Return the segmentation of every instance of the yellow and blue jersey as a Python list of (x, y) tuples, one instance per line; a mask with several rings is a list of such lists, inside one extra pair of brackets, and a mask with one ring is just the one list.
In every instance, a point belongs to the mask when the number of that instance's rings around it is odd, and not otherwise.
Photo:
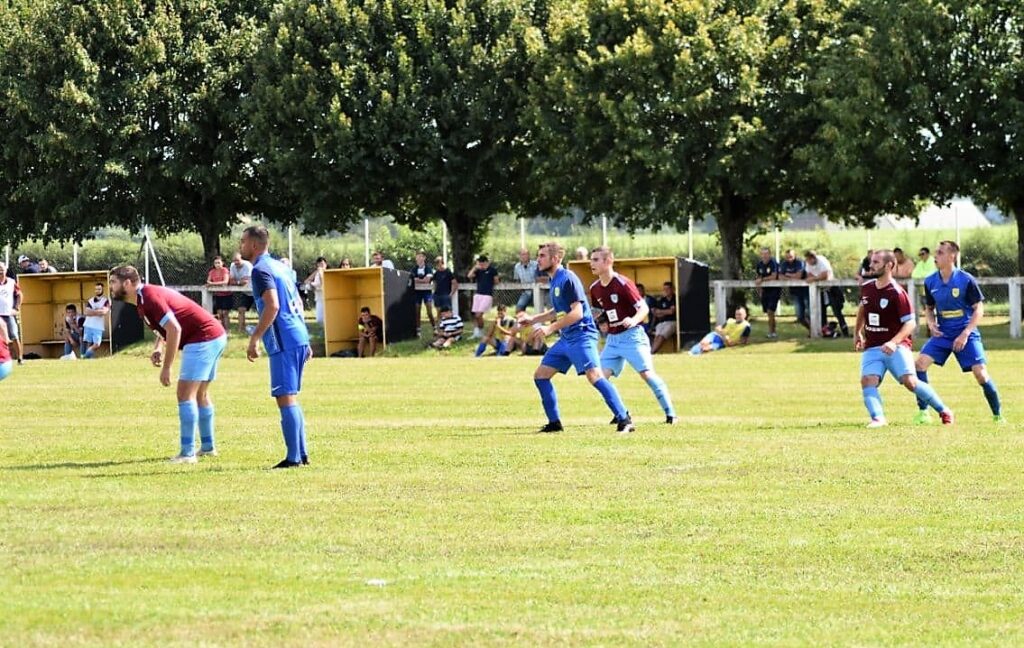
[(956, 338), (965, 329), (975, 310), (976, 305), (985, 299), (976, 280), (971, 274), (959, 269), (954, 269), (948, 281), (944, 283), (940, 272), (936, 272), (926, 277), (924, 282), (926, 304), (935, 310), (938, 326), (945, 338)]
[(276, 289), (280, 308), (271, 326), (262, 337), (267, 354), (271, 355), (309, 345), (309, 335), (304, 319), (304, 311), (295, 283), (291, 278), (289, 269), (266, 252), (254, 262), (251, 278), (252, 291), (258, 313), (263, 313), (264, 307), (263, 294), (269, 289)]
[(551, 303), (558, 317), (563, 317), (569, 312), (575, 302), (582, 302), (583, 316), (581, 320), (560, 330), (562, 338), (569, 342), (588, 336), (596, 339), (598, 332), (589, 303), (586, 297), (586, 291), (577, 275), (564, 267), (559, 267), (552, 278), (550, 284)]

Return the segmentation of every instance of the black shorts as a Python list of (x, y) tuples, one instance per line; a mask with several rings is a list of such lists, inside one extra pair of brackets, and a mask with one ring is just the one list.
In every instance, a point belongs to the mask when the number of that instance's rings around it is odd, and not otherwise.
[(761, 295), (761, 303), (762, 309), (766, 312), (776, 312), (781, 295), (781, 288), (763, 288)]
[(228, 311), (232, 310), (234, 302), (233, 295), (228, 294), (222, 296), (214, 295), (213, 300), (215, 312), (227, 310)]
[(251, 295), (244, 293), (234, 293), (234, 300), (235, 308), (250, 310), (254, 307), (254, 300)]

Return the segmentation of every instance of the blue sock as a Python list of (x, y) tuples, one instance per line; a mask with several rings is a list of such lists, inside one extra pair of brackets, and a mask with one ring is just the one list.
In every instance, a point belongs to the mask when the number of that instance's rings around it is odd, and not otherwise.
[[(928, 377), (927, 372), (923, 371), (917, 371), (916, 374), (918, 382), (928, 384)], [(919, 410), (923, 411), (927, 409), (927, 402), (918, 397), (917, 400), (917, 405)]]
[(299, 443), (300, 457), (307, 457), (308, 455), (306, 444), (306, 434), (304, 413), (300, 405), (296, 404), (295, 406), (298, 410), (300, 423), (299, 434)]
[(997, 389), (993, 381), (991, 379), (982, 386), (982, 389), (985, 397), (989, 405), (993, 415), (997, 416), (1001, 415), (1001, 404)]
[(864, 403), (868, 411), (869, 415), (872, 419), (880, 419), (884, 417), (881, 397), (877, 387), (862, 387), (863, 397)]
[(215, 411), (212, 403), (206, 407), (198, 407), (198, 425), (201, 441), (201, 449), (206, 452), (211, 451), (215, 449), (214, 429), (214, 420)]
[(90, 359), (94, 357), (94, 352), (91, 347), (85, 351), (84, 356), (85, 359)]
[(475, 357), (480, 357), (485, 352), (486, 348), (486, 343), (482, 342), (478, 344), (478, 345), (475, 352)]
[(544, 410), (549, 422), (556, 422), (560, 421), (560, 415), (555, 391), (550, 379), (534, 379), (535, 384), (540, 394)]
[(669, 395), (666, 383), (658, 376), (649, 375), (646, 381), (666, 415), (675, 418), (676, 414)]
[(190, 456), (194, 454), (195, 450), (194, 446), (196, 425), (198, 416), (198, 407), (196, 401), (192, 400), (178, 403), (178, 407), (180, 428), (180, 455)]
[(931, 406), (938, 412), (945, 411), (946, 407), (936, 391), (926, 382), (921, 382), (920, 379), (914, 392), (917, 398), (918, 403), (924, 403)]
[(691, 347), (689, 353), (696, 356), (701, 354), (701, 346), (699, 342)]
[(287, 450), (286, 460), (293, 462), (299, 462), (301, 459), (300, 448), (300, 434), (302, 417), (300, 408), (296, 405), (293, 405), (280, 408), (282, 431)]
[(617, 391), (610, 381), (602, 377), (597, 382), (593, 383), (594, 387), (601, 393), (606, 403), (618, 420), (628, 416), (628, 412), (620, 398)]
[(67, 355), (73, 351), (74, 347), (69, 343), (65, 342), (64, 345), (63, 355)]
[(499, 356), (508, 355), (508, 351), (507, 344), (503, 341), (498, 343), (498, 347), (497, 351)]

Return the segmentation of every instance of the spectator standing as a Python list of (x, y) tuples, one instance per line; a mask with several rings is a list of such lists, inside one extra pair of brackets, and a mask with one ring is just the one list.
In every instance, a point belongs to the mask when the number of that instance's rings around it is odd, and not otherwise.
[[(513, 270), (514, 280), (518, 283), (529, 284), (537, 282), (538, 269), (536, 260), (531, 260), (529, 251), (526, 247), (519, 250), (519, 260), (514, 266)], [(522, 311), (533, 304), (533, 289), (524, 289), (521, 293), (516, 304), (516, 312)]]
[(760, 284), (765, 280), (778, 280), (779, 268), (777, 260), (772, 257), (770, 249), (766, 247), (762, 247), (759, 252), (760, 256), (755, 268), (756, 279), (755, 284), (760, 295), (761, 305), (768, 317), (768, 339), (777, 339), (776, 324), (776, 314), (781, 295), (781, 288), (775, 287), (764, 287)]
[(914, 261), (905, 255), (904, 251), (897, 246), (893, 251), (896, 264), (893, 274), (893, 278), (899, 280), (906, 280), (912, 277), (915, 266)]
[(870, 268), (873, 251), (872, 249), (868, 249), (865, 256), (861, 262), (856, 273), (856, 277), (858, 282), (858, 286), (861, 286), (870, 276)]
[(14, 278), (8, 277), (6, 264), (0, 261), (0, 319), (5, 325), (7, 337), (14, 352), (14, 357), (19, 365), (23, 364), (23, 348), (20, 341), (20, 333), (18, 324), (22, 295), (20, 287)]
[(92, 359), (101, 345), (106, 331), (106, 320), (111, 308), (111, 301), (104, 295), (105, 287), (103, 283), (96, 283), (94, 287), (94, 295), (85, 304), (84, 313), (86, 317), (82, 336), (83, 344), (82, 356), (86, 359)]
[(425, 307), (431, 327), (435, 325), (434, 315), (432, 309), (432, 283), (435, 269), (426, 264), (426, 252), (420, 249), (415, 256), (415, 266), (409, 271), (412, 277), (417, 313), (416, 329), (418, 336), (421, 325), (421, 312)]
[(322, 325), (324, 322), (324, 273), (328, 266), (328, 263), (325, 257), (321, 256), (316, 259), (314, 269), (305, 280), (304, 284), (312, 288), (314, 292), (315, 310), (316, 321)]
[(378, 345), (383, 343), (383, 338), (384, 332), (382, 319), (378, 316), (372, 314), (370, 308), (365, 306), (361, 308), (358, 325), (359, 337), (357, 348), (357, 354), (359, 358), (367, 357), (367, 350), (370, 357), (374, 356), (378, 350)]
[(433, 302), (437, 312), (437, 319), (440, 320), (441, 315), (445, 308), (453, 309), (453, 304), (459, 285), (452, 271), (446, 267), (444, 257), (438, 256), (435, 260), (434, 272), (433, 276), (434, 286)]
[(477, 259), (477, 264), (468, 272), (468, 278), (476, 281), (476, 291), (474, 295), (472, 306), (472, 312), (474, 316), (474, 326), (473, 339), (483, 338), (484, 316), (493, 305), (494, 286), (500, 279), (498, 272), (490, 263), (487, 255), (480, 255)]
[(23, 254), (19, 256), (18, 260), (19, 266), (19, 274), (36, 274), (41, 272), (40, 266), (31, 260), (28, 256)]
[(339, 269), (351, 269), (353, 266), (352, 262), (350, 258), (346, 256), (347, 257), (343, 257), (339, 265)]
[[(842, 311), (845, 300), (841, 287), (833, 286), (821, 291), (820, 301), (821, 305), (821, 321), (818, 325), (824, 328), (827, 321), (826, 306), (830, 306), (837, 320), (843, 335), (849, 337), (850, 333)], [(806, 281), (810, 283), (834, 280), (834, 275), (832, 266), (826, 257), (813, 250), (809, 250), (804, 255), (805, 261)]]
[[(214, 291), (213, 296), (213, 310), (226, 332), (229, 327), (229, 319), (233, 304), (232, 292), (227, 291)], [(223, 287), (228, 285), (230, 281), (230, 272), (224, 264), (222, 256), (214, 256), (212, 266), (208, 273), (206, 284), (210, 287)]]
[(664, 282), (661, 296), (655, 299), (654, 306), (651, 310), (653, 319), (652, 325), (654, 332), (654, 339), (652, 343), (651, 353), (656, 354), (667, 339), (674, 336), (676, 332), (676, 297), (673, 282)]
[[(237, 286), (250, 286), (253, 264), (244, 259), (241, 254), (235, 253), (232, 263), (229, 268), (229, 284)], [(234, 296), (238, 314), (239, 330), (241, 334), (246, 335), (246, 313), (253, 308), (254, 300), (250, 294), (243, 292), (236, 292)]]
[(379, 251), (375, 251), (371, 256), (371, 267), (378, 267), (390, 269), (396, 269), (392, 261), (384, 258), (382, 253)]
[[(779, 266), (779, 273), (780, 279), (804, 281), (806, 277), (804, 262), (797, 257), (793, 249), (787, 249)], [(805, 287), (792, 287), (788, 290), (793, 301), (797, 322), (809, 330), (810, 326), (809, 317), (809, 289)]]
[(923, 280), (930, 275), (938, 271), (935, 260), (932, 258), (929, 247), (921, 247), (918, 253), (918, 260), (915, 264), (911, 275), (914, 280)]

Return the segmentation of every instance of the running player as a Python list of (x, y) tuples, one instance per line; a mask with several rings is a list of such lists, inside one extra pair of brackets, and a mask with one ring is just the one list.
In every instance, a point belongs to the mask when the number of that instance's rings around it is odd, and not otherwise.
[(626, 361), (648, 385), (665, 413), (667, 424), (676, 423), (676, 414), (666, 384), (654, 371), (650, 341), (641, 325), (648, 317), (649, 307), (632, 281), (613, 271), (614, 255), (610, 248), (604, 246), (593, 249), (590, 256), (591, 269), (599, 278), (591, 284), (589, 291), (592, 304), (602, 309), (608, 319), (609, 335), (599, 360), (606, 378), (620, 375)]
[(558, 432), (563, 430), (554, 388), (550, 379), (557, 373), (566, 373), (570, 366), (574, 366), (578, 374), (585, 374), (590, 382), (601, 394), (613, 414), (619, 433), (629, 433), (636, 429), (614, 386), (602, 373), (597, 349), (598, 333), (583, 286), (578, 276), (561, 265), (566, 250), (555, 241), (540, 245), (537, 259), (539, 271), (550, 276), (550, 291), (552, 308), (530, 317), (524, 312), (519, 314), (519, 325), (533, 325), (552, 322), (532, 328), (529, 339), (535, 343), (556, 332), (560, 332), (560, 338), (544, 355), (533, 377), (549, 422), (539, 432)]
[[(177, 395), (180, 430), (180, 453), (169, 460), (173, 463), (196, 464), (197, 456), (216, 455), (214, 428), (214, 406), (208, 395), (209, 384), (216, 378), (217, 364), (226, 346), (227, 335), (219, 321), (195, 302), (175, 291), (161, 286), (143, 284), (137, 270), (131, 266), (121, 266), (111, 271), (109, 280), (111, 297), (135, 305), (139, 315), (157, 336), (151, 359), (153, 365), (161, 368), (160, 383), (165, 387), (171, 384), (171, 367), (180, 349), (182, 358), (177, 387)], [(195, 430), (198, 425), (202, 446), (197, 454), (195, 448)]]
[[(950, 353), (954, 354), (963, 372), (972, 372), (988, 403), (995, 422), (1004, 423), (998, 391), (987, 370), (984, 348), (977, 327), (984, 314), (984, 297), (978, 283), (972, 275), (956, 267), (959, 250), (958, 244), (952, 241), (941, 241), (935, 252), (935, 263), (938, 270), (925, 278), (926, 319), (932, 336), (921, 350), (916, 361), (917, 376), (920, 381), (928, 382), (927, 371), (933, 362), (942, 367)], [(929, 419), (925, 404), (918, 400), (919, 411), (915, 419), (916, 423), (928, 423)]]
[(872, 252), (865, 278), (869, 278), (861, 286), (861, 294), (855, 329), (855, 349), (863, 352), (861, 360), (861, 383), (864, 402), (870, 417), (869, 428), (878, 428), (887, 425), (878, 388), (886, 373), (890, 373), (920, 400), (930, 405), (939, 412), (943, 424), (952, 424), (953, 416), (927, 382), (917, 380), (913, 374), (912, 335), (916, 324), (912, 305), (906, 291), (891, 278), (896, 265), (895, 254), (888, 250), (877, 250)]

